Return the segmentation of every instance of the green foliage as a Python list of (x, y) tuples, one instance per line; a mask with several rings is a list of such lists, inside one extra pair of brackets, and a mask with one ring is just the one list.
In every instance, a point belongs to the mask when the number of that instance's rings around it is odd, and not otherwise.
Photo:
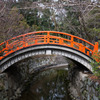
[(94, 31), (98, 33), (100, 33), (100, 28), (96, 29), (97, 28), (93, 28), (93, 32)]
[(88, 15), (88, 16), (85, 17), (85, 20), (88, 31), (89, 34), (90, 32), (90, 34), (93, 38), (92, 39), (96, 36), (98, 36), (100, 39), (100, 7), (96, 7), (92, 10), (91, 11)]
[(31, 10), (33, 9), (30, 9), (26, 10), (20, 10), (20, 12), (25, 18), (27, 23), (31, 28), (32, 30), (30, 31), (38, 30), (36, 31), (41, 30), (48, 30), (52, 29), (52, 21), (50, 20), (50, 16), (51, 14), (49, 10), (50, 9), (44, 9), (44, 10), (40, 12), (36, 9)]
[(92, 58), (95, 60), (91, 62), (91, 63), (93, 70), (94, 75), (96, 75), (99, 79), (100, 77), (100, 52), (95, 52), (92, 57)]

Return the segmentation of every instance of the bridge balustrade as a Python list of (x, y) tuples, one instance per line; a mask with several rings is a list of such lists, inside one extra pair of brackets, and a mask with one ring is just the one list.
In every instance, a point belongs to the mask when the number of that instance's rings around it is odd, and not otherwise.
[(33, 32), (22, 35), (16, 36), (18, 37), (13, 37), (13, 38), (6, 41), (0, 44), (0, 60), (7, 56), (8, 55), (12, 53), (17, 51), (18, 50), (31, 46), (38, 45), (48, 44), (55, 45), (60, 45), (69, 47), (79, 51), (89, 56), (90, 56), (96, 51), (98, 51), (98, 42), (97, 42), (94, 44), (91, 43), (79, 37), (66, 33), (61, 32), (49, 31), (41, 31), (37, 32)]

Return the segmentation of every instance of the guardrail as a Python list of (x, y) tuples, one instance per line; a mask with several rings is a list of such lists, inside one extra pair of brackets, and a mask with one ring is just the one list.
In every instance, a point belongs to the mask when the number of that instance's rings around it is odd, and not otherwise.
[(13, 38), (6, 41), (0, 44), (0, 60), (7, 56), (8, 55), (14, 52), (23, 48), (24, 48), (35, 45), (46, 44), (54, 44), (61, 45), (73, 48), (77, 50), (82, 52), (87, 55), (90, 56), (96, 51), (98, 51), (98, 42), (95, 42), (95, 44), (93, 44), (81, 38), (67, 33), (52, 31), (40, 31), (38, 32), (33, 32), (22, 35), (16, 36), (18, 37), (13, 37)]

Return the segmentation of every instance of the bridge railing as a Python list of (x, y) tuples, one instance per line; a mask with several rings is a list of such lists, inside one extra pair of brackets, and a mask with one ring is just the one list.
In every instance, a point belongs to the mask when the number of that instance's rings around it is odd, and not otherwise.
[(4, 58), (6, 56), (20, 49), (35, 45), (46, 44), (52, 44), (61, 45), (65, 46), (70, 47), (84, 53), (85, 54), (89, 56), (90, 56), (96, 51), (98, 51), (98, 42), (97, 42), (94, 44), (91, 43), (83, 39), (73, 35), (61, 32), (49, 31), (40, 31), (38, 32), (33, 32), (18, 36), (8, 40), (0, 44), (0, 60)]

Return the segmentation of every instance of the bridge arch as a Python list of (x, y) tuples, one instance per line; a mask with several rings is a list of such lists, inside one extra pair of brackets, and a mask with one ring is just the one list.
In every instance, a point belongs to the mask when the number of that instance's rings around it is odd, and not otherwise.
[(1, 53), (0, 58), (0, 72), (2, 72), (4, 71), (12, 65), (26, 58), (36, 55), (61, 55), (71, 59), (81, 64), (87, 68), (91, 71), (92, 71), (92, 66), (91, 68), (90, 61), (92, 60), (91, 56), (94, 52), (98, 50), (98, 43), (95, 44), (95, 45), (81, 38), (77, 37), (76, 36), (65, 33), (60, 32), (48, 31), (43, 31), (39, 32), (35, 32), (29, 33), (15, 37), (0, 44), (0, 46), (2, 49), (0, 52)]
[(82, 53), (78, 51), (71, 48), (58, 45), (53, 45), (47, 44), (49, 45), (41, 45), (25, 48), (11, 54), (2, 60), (0, 63), (1, 67), (0, 65), (0, 71), (2, 72), (4, 71), (12, 65), (26, 58), (37, 55), (59, 55), (64, 56), (73, 60), (81, 64), (87, 68), (91, 71), (92, 71), (92, 66), (91, 68), (90, 61), (92, 60), (89, 56), (85, 55)]

